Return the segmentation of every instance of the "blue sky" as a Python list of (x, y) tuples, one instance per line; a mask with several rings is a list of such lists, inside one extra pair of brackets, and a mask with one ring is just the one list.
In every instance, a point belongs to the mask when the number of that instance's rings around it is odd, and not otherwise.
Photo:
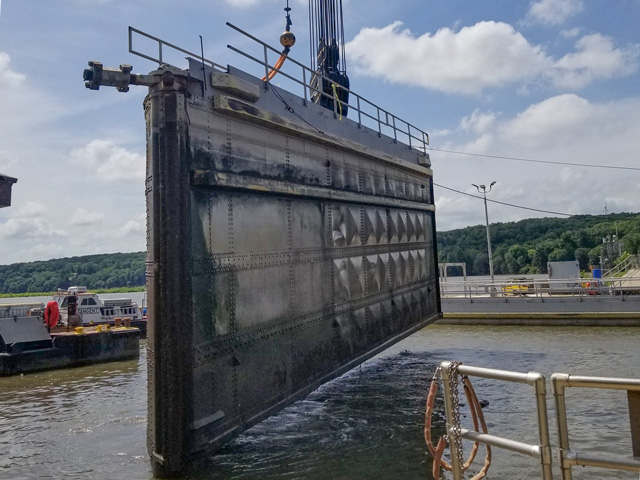
[[(640, 169), (640, 0), (405, 0), (344, 0), (348, 71), (353, 90), (430, 133), (435, 183), (467, 193), (476, 193), (471, 184), (497, 183), (488, 198), (507, 203), (568, 214), (639, 211)], [(132, 63), (134, 72), (147, 74), (155, 64), (128, 53), (127, 29), (130, 25), (197, 53), (202, 34), (206, 58), (262, 75), (256, 67), (226, 48), (227, 43), (250, 50), (250, 42), (224, 25), (227, 20), (275, 46), (284, 27), (284, 0), (217, 0), (178, 2), (163, 0), (3, 0), (0, 6), (0, 172), (20, 179), (13, 187), (13, 206), (0, 210), (0, 264), (96, 253), (139, 251), (145, 248), (144, 168), (145, 134), (142, 104), (146, 89), (134, 86), (126, 95), (104, 87), (98, 93), (85, 89), (81, 76), (88, 60), (97, 60), (110, 67)], [(436, 186), (437, 228), (443, 230), (484, 223), (483, 201)], [(290, 0), (294, 32), (298, 40), (290, 56), (309, 64), (307, 0)], [(503, 222), (547, 214), (490, 203), (490, 220)], [(558, 162), (630, 167), (637, 170), (601, 169), (483, 157), (478, 154)], [(449, 151), (475, 153), (461, 156)]]

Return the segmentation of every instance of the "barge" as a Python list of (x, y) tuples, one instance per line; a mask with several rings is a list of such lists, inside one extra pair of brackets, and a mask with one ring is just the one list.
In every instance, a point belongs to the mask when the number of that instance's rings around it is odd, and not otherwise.
[(96, 363), (133, 359), (138, 357), (141, 332), (139, 328), (123, 326), (114, 328), (107, 325), (100, 325), (93, 327), (77, 327), (69, 331), (59, 331), (51, 334), (39, 316), (16, 317), (10, 318), (0, 318), (0, 377), (53, 369), (73, 367)]

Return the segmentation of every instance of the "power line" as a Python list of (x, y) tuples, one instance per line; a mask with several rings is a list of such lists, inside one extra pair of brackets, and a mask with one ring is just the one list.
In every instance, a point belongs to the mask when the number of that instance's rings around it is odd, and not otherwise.
[[(487, 201), (494, 203), (512, 207), (522, 209), (539, 212), (570, 217), (572, 214), (550, 211), (528, 207), (522, 206), (500, 201), (494, 200), (487, 198)], [(474, 198), (483, 199), (483, 197), (477, 195), (471, 194), (438, 184), (434, 182), (433, 185), (438, 187), (458, 193), (464, 195), (469, 196)]]
[(593, 168), (608, 169), (623, 170), (640, 171), (640, 168), (636, 167), (632, 167), (609, 165), (604, 165), (588, 164), (568, 162), (549, 161), (505, 156), (494, 155), (473, 153), (439, 149), (428, 147), (428, 150), (461, 155), (499, 159), (511, 160), (525, 162), (548, 164), (571, 166), (575, 166)]

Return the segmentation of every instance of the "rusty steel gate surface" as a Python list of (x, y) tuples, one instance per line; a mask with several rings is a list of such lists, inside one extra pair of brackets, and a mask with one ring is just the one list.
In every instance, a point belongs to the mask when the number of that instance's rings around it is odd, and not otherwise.
[(147, 127), (148, 291), (150, 320), (148, 350), (149, 374), (149, 448), (155, 475), (172, 475), (181, 472), (202, 453), (214, 450), (226, 440), (439, 317), (432, 177), (427, 155), (375, 132), (282, 90), (273, 95), (276, 88), (231, 67), (222, 73), (193, 61), (189, 72), (166, 67), (152, 73), (157, 79), (145, 101)]

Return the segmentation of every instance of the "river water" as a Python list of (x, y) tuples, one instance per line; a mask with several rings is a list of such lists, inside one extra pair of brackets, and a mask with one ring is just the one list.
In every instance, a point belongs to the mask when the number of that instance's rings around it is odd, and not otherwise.
[[(429, 326), (246, 432), (210, 458), (208, 464), (187, 478), (204, 480), (225, 479), (432, 479), (430, 458), (426, 453), (422, 434), (424, 404), (431, 376), (441, 360), (457, 360), (472, 365), (526, 372), (537, 371), (548, 377), (555, 371), (586, 375), (630, 377), (638, 376), (640, 329), (620, 328), (467, 327)], [(146, 444), (146, 362), (144, 345), (139, 360), (5, 378), (0, 378), (0, 479), (62, 478), (67, 479), (151, 479)], [(632, 454), (625, 393), (569, 388), (568, 399), (572, 448), (592, 452), (621, 452), (628, 457)], [(536, 444), (535, 407), (531, 387), (476, 379), (474, 385), (480, 398), (489, 402), (484, 411), (491, 433)], [(495, 449), (488, 479), (540, 479), (540, 470), (534, 459)], [(638, 479), (637, 473), (574, 468), (574, 479)], [(436, 417), (434, 437), (443, 433), (442, 416)], [(555, 461), (555, 418), (551, 412), (550, 424)]]

